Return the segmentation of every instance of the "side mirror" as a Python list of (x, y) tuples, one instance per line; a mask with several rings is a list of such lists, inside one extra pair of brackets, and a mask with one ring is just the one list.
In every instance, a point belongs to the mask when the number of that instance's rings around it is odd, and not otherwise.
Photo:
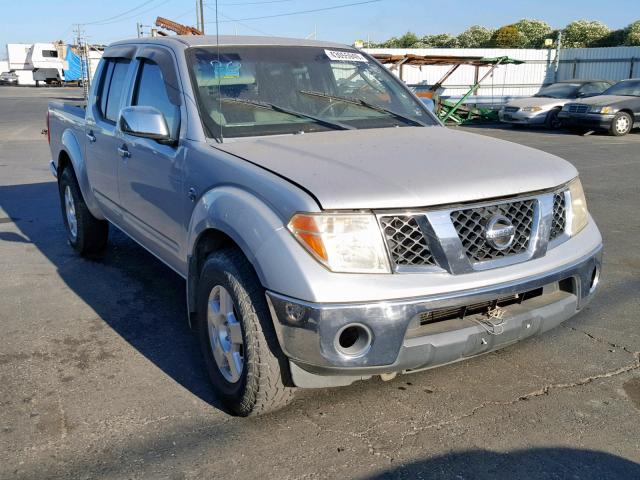
[(130, 106), (121, 110), (120, 117), (120, 128), (123, 132), (138, 137), (152, 139), (161, 142), (168, 142), (172, 140), (166, 120), (164, 116), (160, 111), (153, 107), (145, 106)]

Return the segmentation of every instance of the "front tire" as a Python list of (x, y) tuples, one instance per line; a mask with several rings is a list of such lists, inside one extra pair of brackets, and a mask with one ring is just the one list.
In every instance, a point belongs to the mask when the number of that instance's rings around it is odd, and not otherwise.
[(560, 110), (556, 108), (549, 111), (545, 120), (545, 124), (546, 128), (556, 130), (554, 129), (559, 129), (562, 125), (562, 121), (558, 117)]
[(614, 136), (623, 136), (629, 133), (633, 126), (633, 121), (632, 116), (625, 112), (618, 112), (614, 117), (610, 126), (609, 133)]
[(104, 220), (99, 220), (91, 214), (83, 198), (73, 170), (67, 166), (60, 175), (58, 183), (62, 214), (67, 233), (69, 243), (78, 253), (84, 256), (98, 253), (105, 249), (108, 239), (108, 222)]
[(277, 410), (287, 405), (293, 398), (293, 389), (285, 385), (284, 376), (288, 370), (287, 360), (279, 346), (267, 305), (264, 290), (251, 265), (239, 249), (227, 249), (210, 254), (202, 268), (197, 292), (198, 317), (197, 326), (199, 339), (207, 370), (216, 394), (233, 413), (240, 416), (257, 415)]

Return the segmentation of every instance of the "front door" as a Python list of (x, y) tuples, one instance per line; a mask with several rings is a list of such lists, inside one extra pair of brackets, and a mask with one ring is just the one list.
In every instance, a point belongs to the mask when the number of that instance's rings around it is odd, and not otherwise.
[(188, 201), (184, 188), (183, 177), (185, 150), (179, 143), (180, 119), (180, 107), (174, 103), (177, 96), (170, 97), (167, 90), (171, 86), (165, 80), (162, 68), (167, 68), (166, 63), (161, 67), (156, 63), (147, 59), (140, 59), (131, 104), (154, 107), (164, 114), (172, 136), (176, 141), (172, 144), (162, 144), (154, 140), (136, 137), (123, 133), (120, 148), (125, 152), (120, 161), (119, 180), (119, 187), (125, 225), (141, 242), (173, 267), (180, 268), (180, 249), (184, 239), (185, 212)]

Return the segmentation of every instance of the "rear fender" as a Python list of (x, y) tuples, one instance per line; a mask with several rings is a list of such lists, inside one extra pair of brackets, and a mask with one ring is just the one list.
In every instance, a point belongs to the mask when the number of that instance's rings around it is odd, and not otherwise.
[[(91, 188), (87, 174), (86, 163), (84, 158), (83, 149), (74, 132), (68, 129), (64, 131), (61, 140), (61, 150), (66, 153), (70, 160), (84, 200), (88, 208), (94, 217), (100, 219), (104, 219)], [(56, 167), (59, 176), (60, 172), (61, 174), (59, 161)]]

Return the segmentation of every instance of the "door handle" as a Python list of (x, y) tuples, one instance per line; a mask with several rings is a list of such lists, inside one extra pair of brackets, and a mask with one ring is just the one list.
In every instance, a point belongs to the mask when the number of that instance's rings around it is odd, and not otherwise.
[(89, 141), (89, 142), (93, 143), (96, 142), (96, 138), (94, 134), (93, 135), (93, 131), (90, 131), (86, 133), (86, 136)]
[(117, 150), (119, 155), (124, 158), (129, 158), (131, 157), (131, 153), (128, 151), (127, 147), (123, 145), (123, 146), (118, 148)]

